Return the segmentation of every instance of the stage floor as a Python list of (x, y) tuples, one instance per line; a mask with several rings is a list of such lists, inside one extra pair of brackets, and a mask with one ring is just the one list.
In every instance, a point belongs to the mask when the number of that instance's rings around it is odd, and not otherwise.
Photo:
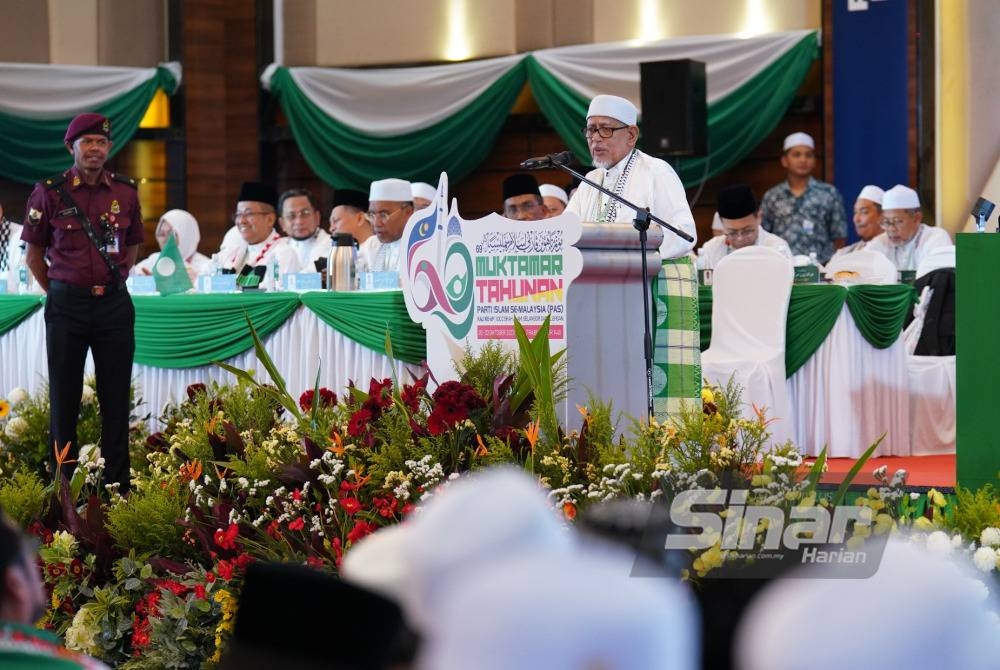
[[(934, 487), (940, 489), (953, 489), (956, 484), (956, 454), (939, 455), (900, 457), (882, 457), (870, 459), (854, 479), (851, 485), (860, 486), (869, 486), (876, 483), (871, 472), (883, 465), (887, 466), (888, 474), (890, 478), (896, 470), (903, 468), (909, 473), (906, 481), (907, 487)], [(828, 460), (828, 469), (821, 479), (821, 484), (840, 484), (856, 461), (849, 458), (833, 458)], [(812, 463), (813, 459), (809, 459), (807, 463)]]

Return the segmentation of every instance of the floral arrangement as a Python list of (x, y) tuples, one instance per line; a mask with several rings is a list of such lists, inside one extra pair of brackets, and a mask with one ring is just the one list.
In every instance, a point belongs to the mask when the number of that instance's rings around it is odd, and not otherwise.
[[(335, 573), (346, 551), (371, 532), (406, 518), (435, 488), (465, 472), (498, 463), (513, 463), (534, 474), (548, 487), (551, 504), (569, 523), (592, 502), (622, 497), (661, 501), (689, 488), (747, 488), (753, 501), (785, 506), (840, 504), (847, 494), (847, 483), (834, 494), (817, 490), (823, 455), (809, 468), (791, 444), (769, 446), (769, 418), (762, 407), (749, 420), (740, 414), (739, 388), (705, 388), (700, 404), (665, 422), (632, 422), (626, 438), (611, 404), (591, 397), (573, 431), (560, 426), (554, 410), (566, 386), (560, 353), (550, 354), (545, 326), (531, 340), (519, 329), (520, 356), (490, 345), (460, 362), (460, 380), (444, 382), (428, 393), (428, 378), (371, 380), (364, 389), (352, 385), (342, 397), (319, 385), (293, 396), (257, 339), (258, 357), (269, 369), (271, 384), (233, 367), (234, 384), (191, 385), (185, 401), (163, 410), (161, 432), (133, 432), (133, 488), (127, 499), (99, 485), (103, 463), (97, 448), (82, 449), (73, 479), (50, 485), (38, 468), (48, 459), (27, 448), (45, 407), (43, 398), (10, 394), (10, 414), (27, 422), (5, 439), (0, 504), (41, 541), (40, 562), (51, 604), (41, 624), (63, 636), (66, 645), (122, 668), (213, 667), (231, 634), (243, 572), (255, 560), (295, 561)], [(883, 470), (879, 484), (856, 502), (871, 511), (873, 525), (855, 528), (856, 542), (903, 525), (934, 528), (963, 519), (948, 502), (932, 495), (928, 507), (919, 509), (904, 491), (905, 472), (888, 479)], [(689, 575), (693, 580), (707, 575), (730, 559), (719, 544), (691, 553)], [(978, 565), (1000, 546), (1000, 518), (988, 516), (994, 531), (976, 552)], [(32, 467), (10, 468), (26, 461)]]

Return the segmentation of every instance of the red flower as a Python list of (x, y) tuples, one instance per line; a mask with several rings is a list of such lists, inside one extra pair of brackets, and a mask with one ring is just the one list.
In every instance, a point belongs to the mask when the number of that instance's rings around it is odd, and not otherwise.
[(348, 515), (353, 515), (362, 509), (362, 505), (356, 498), (350, 497), (344, 497), (339, 500), (341, 506)]
[(139, 656), (143, 647), (149, 646), (150, 640), (150, 624), (148, 620), (135, 615), (133, 622), (133, 631), (131, 639), (133, 649), (132, 656)]
[(158, 581), (158, 587), (162, 589), (168, 590), (177, 596), (183, 596), (189, 589), (181, 583), (171, 580), (164, 579)]
[[(327, 388), (323, 387), (319, 389), (320, 399), (320, 406), (325, 407), (331, 407), (337, 404), (337, 394)], [(312, 410), (315, 394), (314, 390), (310, 389), (301, 394), (298, 403), (303, 412)]]
[(29, 532), (37, 537), (46, 545), (50, 544), (53, 540), (53, 533), (41, 523), (37, 521), (30, 523), (28, 530)]
[(342, 496), (346, 495), (346, 493), (360, 489), (361, 483), (351, 483), (346, 480), (342, 480), (339, 486), (339, 495)]
[(228, 550), (233, 550), (237, 547), (235, 541), (239, 534), (239, 529), (237, 524), (230, 524), (225, 531), (221, 529), (216, 530), (214, 537), (214, 541), (220, 548)]
[(75, 614), (72, 599), (67, 597), (61, 601), (60, 606), (60, 610), (68, 614)]
[(343, 549), (341, 539), (338, 537), (334, 537), (331, 542), (331, 547), (334, 553), (335, 561), (339, 569), (339, 567), (343, 557)]
[(362, 520), (358, 520), (347, 536), (348, 541), (353, 544), (375, 531), (378, 527), (374, 523)]
[(368, 409), (364, 407), (353, 413), (349, 421), (348, 428), (348, 434), (353, 437), (359, 437), (367, 431), (368, 424), (373, 420), (373, 413)]
[(374, 508), (377, 510), (378, 514), (384, 518), (393, 518), (399, 502), (393, 497), (385, 496), (381, 496), (374, 498), (373, 503)]
[(84, 566), (82, 562), (78, 559), (74, 558), (70, 564), (69, 569), (70, 574), (71, 574), (78, 579), (82, 576), (84, 570)]
[(190, 401), (194, 401), (198, 394), (207, 394), (207, 389), (205, 383), (195, 383), (188, 386), (186, 390), (186, 393)]
[(276, 520), (272, 520), (266, 529), (267, 534), (274, 539), (280, 539), (280, 528), (278, 523)]
[(231, 562), (224, 560), (220, 560), (217, 565), (216, 568), (219, 574), (219, 577), (229, 582), (233, 578), (234, 566)]
[(206, 598), (206, 591), (204, 586), (200, 584), (196, 584), (194, 588), (194, 592), (195, 598), (203, 600)]
[(446, 432), (450, 427), (448, 423), (444, 420), (435, 408), (427, 418), (427, 428), (430, 434), (434, 436), (438, 436)]
[(401, 515), (405, 516), (409, 515), (416, 507), (411, 503), (405, 503), (401, 509)]
[[(208, 571), (206, 574), (205, 579), (206, 583), (214, 583), (216, 580), (216, 576), (214, 572)], [(225, 563), (224, 560), (219, 563)]]
[(316, 556), (308, 556), (306, 560), (307, 564), (311, 567), (315, 569), (323, 569), (324, 563), (322, 559)]
[(419, 410), (421, 398), (426, 394), (427, 375), (417, 380), (411, 385), (404, 385), (401, 396), (403, 402), (411, 412), (416, 412)]
[(301, 502), (302, 498), (302, 494), (301, 490), (296, 488), (292, 491), (291, 496), (292, 500), (297, 502)]
[(241, 571), (245, 571), (248, 566), (256, 560), (248, 554), (244, 552), (238, 555), (235, 560), (235, 566)]
[(302, 517), (298, 517), (298, 518), (292, 521), (288, 525), (288, 529), (294, 531), (299, 531), (303, 530), (304, 526), (304, 520)]
[(46, 563), (46, 570), (48, 574), (51, 578), (56, 579), (67, 573), (64, 565), (60, 563)]
[(135, 612), (141, 616), (154, 616), (159, 614), (158, 606), (159, 602), (161, 596), (159, 590), (154, 590), (143, 597), (136, 603)]
[(373, 378), (370, 382), (368, 401), (381, 408), (386, 408), (392, 405), (392, 383), (391, 379), (385, 378), (379, 382)]

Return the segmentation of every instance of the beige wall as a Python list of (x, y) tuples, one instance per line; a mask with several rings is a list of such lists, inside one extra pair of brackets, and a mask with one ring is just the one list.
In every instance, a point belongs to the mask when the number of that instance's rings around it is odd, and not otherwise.
[(109, 65), (149, 67), (165, 60), (166, 42), (165, 15), (166, 0), (0, 0), (0, 62), (31, 62), (76, 65)]

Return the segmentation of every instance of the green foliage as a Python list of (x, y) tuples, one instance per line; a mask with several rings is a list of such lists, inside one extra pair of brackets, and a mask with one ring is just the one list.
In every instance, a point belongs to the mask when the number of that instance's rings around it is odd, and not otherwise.
[(956, 489), (956, 505), (953, 506), (954, 514), (952, 521), (954, 529), (965, 537), (976, 541), (985, 527), (1000, 527), (1000, 497), (992, 485), (988, 484), (979, 489), (973, 490), (962, 487)]
[(45, 511), (49, 493), (41, 478), (34, 470), (26, 469), (20, 469), (12, 477), (0, 480), (0, 505), (9, 517), (23, 527), (27, 527), (31, 522), (40, 519)]
[(109, 507), (107, 514), (107, 529), (119, 548), (133, 551), (140, 555), (161, 555), (176, 559), (188, 554), (188, 547), (181, 541), (185, 529), (178, 523), (183, 520), (188, 501), (188, 490), (179, 481), (158, 482), (154, 480), (141, 487), (134, 488), (129, 498)]
[(507, 349), (498, 342), (490, 341), (484, 345), (478, 353), (473, 353), (471, 349), (467, 347), (463, 357), (456, 367), (463, 382), (475, 388), (479, 395), (489, 403), (492, 399), (495, 381), (516, 374), (520, 365), (517, 354)]

